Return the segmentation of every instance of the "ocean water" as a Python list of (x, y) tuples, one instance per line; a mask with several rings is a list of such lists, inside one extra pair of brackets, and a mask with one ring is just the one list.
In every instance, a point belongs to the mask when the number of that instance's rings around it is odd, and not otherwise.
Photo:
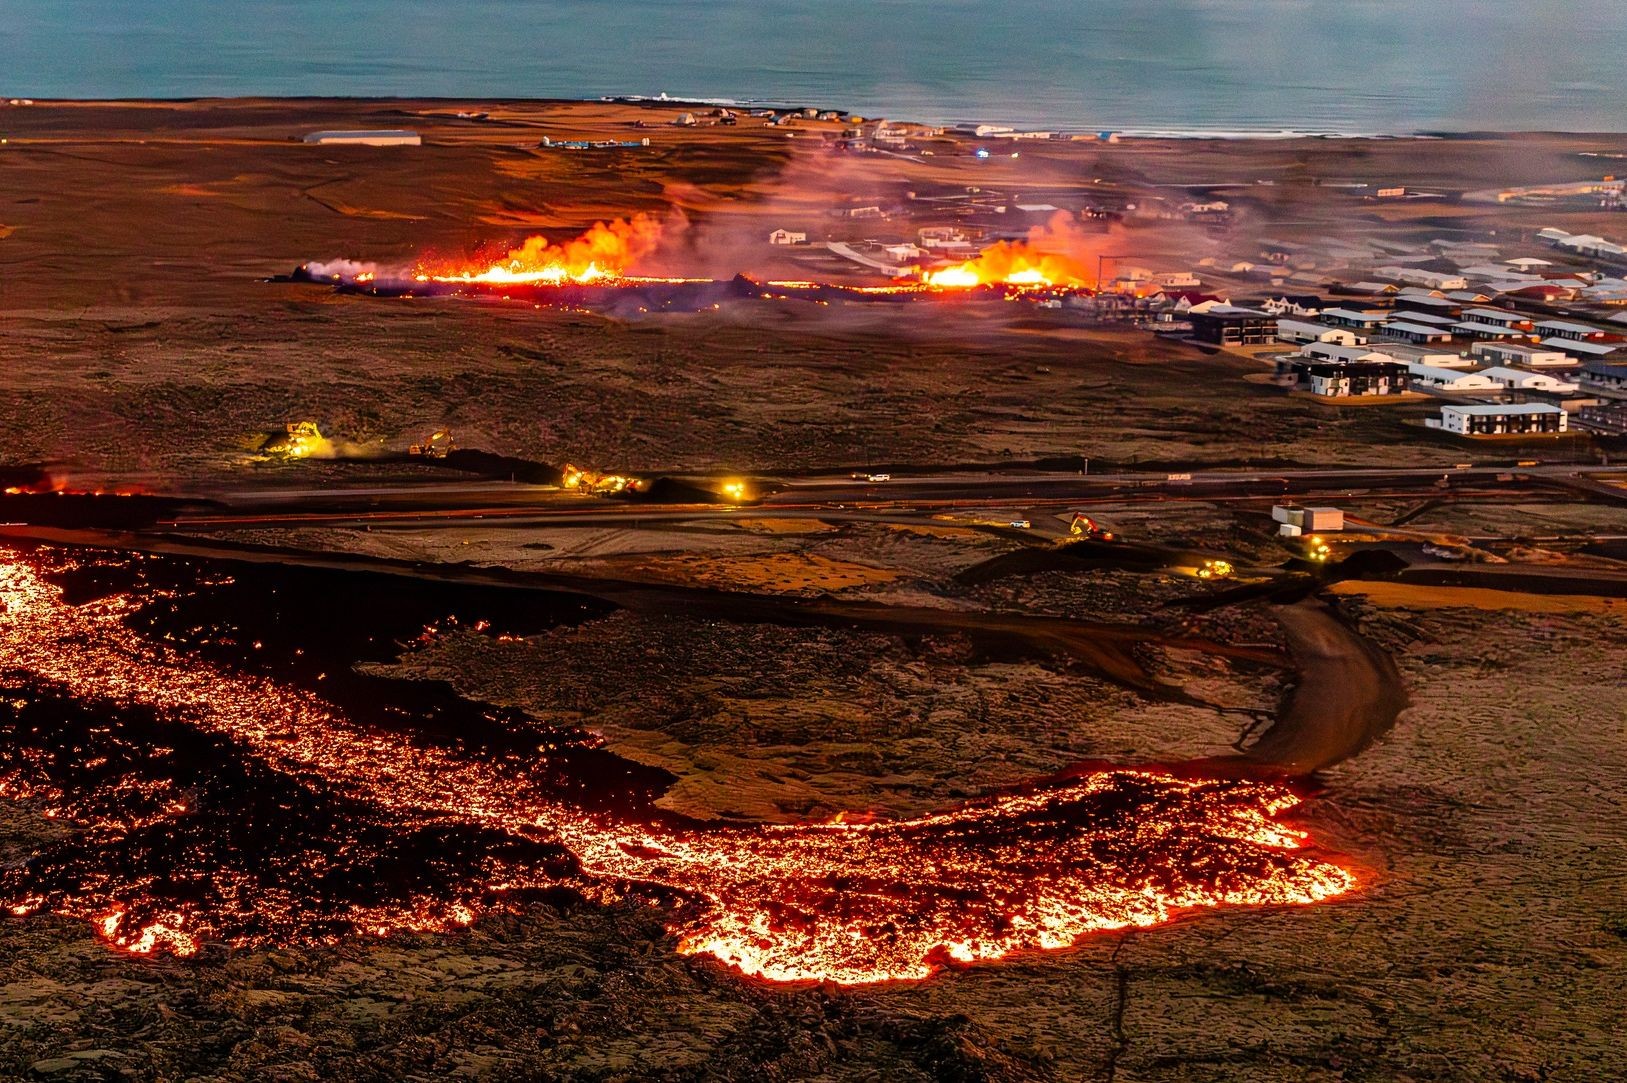
[(1370, 133), (1481, 129), (1627, 131), (1627, 0), (749, 0), (0, 0), (0, 96), (99, 98), (240, 95), (380, 95), (583, 98), (632, 93), (817, 105), (937, 122), (980, 120), (1049, 128), (1270, 133), (1283, 130)]

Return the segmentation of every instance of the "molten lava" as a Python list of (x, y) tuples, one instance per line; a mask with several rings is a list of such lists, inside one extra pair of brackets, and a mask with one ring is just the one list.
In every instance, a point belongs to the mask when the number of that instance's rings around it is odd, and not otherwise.
[(1060, 293), (1085, 292), (1089, 263), (1096, 257), (1090, 240), (1065, 212), (1058, 212), (1048, 224), (1033, 228), (1024, 241), (999, 241), (964, 263), (877, 285), (853, 285), (800, 280), (755, 280), (742, 274), (728, 280), (649, 275), (638, 268), (655, 254), (667, 230), (660, 219), (643, 213), (596, 224), (577, 237), (559, 244), (537, 235), (497, 256), (478, 256), (470, 260), (421, 259), (414, 267), (387, 267), (349, 260), (310, 261), (295, 269), (295, 280), (329, 283), (341, 290), (391, 297), (471, 296), (544, 306), (611, 312), (631, 317), (656, 312), (707, 311), (734, 300), (800, 300), (822, 306), (837, 302), (900, 302), (958, 292), (982, 291), (984, 296), (1012, 300), (1050, 300)]
[[(825, 980), (853, 984), (926, 977), (941, 967), (1067, 947), (1095, 930), (1156, 925), (1185, 910), (1223, 905), (1306, 904), (1350, 891), (1352, 874), (1303, 848), (1305, 835), (1276, 819), (1299, 799), (1281, 786), (1130, 770), (1099, 770), (1066, 784), (994, 798), (910, 821), (738, 827), (592, 810), (572, 797), (534, 737), (499, 755), (404, 725), (362, 725), (322, 698), (271, 677), (211, 663), (161, 637), (135, 632), (142, 607), (167, 605), (164, 595), (111, 594), (75, 604), (41, 570), (48, 558), (0, 549), (0, 792), (37, 802), (82, 830), (43, 858), (0, 870), (0, 903), (20, 915), (46, 909), (88, 921), (109, 944), (127, 951), (193, 954), (210, 938), (238, 944), (330, 941), (338, 935), (451, 929), (471, 923), (482, 910), (515, 905), (526, 890), (567, 887), (591, 898), (680, 899), (669, 924), (683, 953), (711, 955), (743, 972), (776, 981)], [(60, 718), (29, 713), (45, 700), (99, 715), (66, 742), (53, 743)], [(400, 861), (413, 852), (457, 878), (442, 888), (420, 890)], [(410, 885), (392, 894), (376, 867), (353, 864), (361, 852), (374, 853)], [(240, 838), (276, 849), (245, 869)], [(338, 835), (334, 845), (301, 848), (300, 829)], [(273, 796), (258, 812), (243, 807), (263, 792)], [(288, 820), (267, 835), (266, 812)], [(120, 729), (157, 726), (122, 739)], [(173, 844), (160, 854), (144, 841)]]
[(595, 224), (576, 238), (558, 245), (536, 235), (482, 268), (434, 262), (421, 263), (413, 276), (419, 282), (486, 284), (493, 285), (596, 283), (628, 277), (636, 263), (654, 252), (662, 236), (661, 221), (645, 213)]
[(1069, 214), (1058, 211), (1047, 224), (1033, 227), (1024, 241), (1001, 241), (981, 251), (975, 258), (954, 266), (922, 273), (921, 280), (927, 286), (939, 289), (961, 289), (990, 285), (1000, 285), (1025, 289), (1084, 288), (1089, 281), (1090, 263), (1096, 256), (1089, 237), (1077, 228)]
[(1346, 870), (1296, 851), (1305, 836), (1273, 819), (1298, 799), (1280, 788), (1214, 780), (1183, 780), (1158, 772), (1101, 770), (1063, 787), (1003, 797), (912, 821), (649, 832), (567, 829), (566, 840), (590, 873), (659, 884), (700, 896), (707, 904), (675, 923), (681, 953), (713, 955), (745, 972), (777, 981), (826, 980), (847, 984), (926, 978), (944, 964), (997, 960), (1017, 952), (1066, 948), (1093, 931), (1160, 924), (1182, 910), (1220, 905), (1305, 904), (1341, 894), (1354, 885)]

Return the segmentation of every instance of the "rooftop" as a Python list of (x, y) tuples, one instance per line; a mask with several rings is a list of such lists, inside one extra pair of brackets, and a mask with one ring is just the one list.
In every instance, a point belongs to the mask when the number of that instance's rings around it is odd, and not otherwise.
[(1388, 321), (1383, 326), (1383, 330), (1400, 332), (1408, 334), (1419, 334), (1431, 336), (1441, 335), (1449, 336), (1450, 332), (1447, 328), (1437, 325), (1416, 323), (1405, 321)]
[(1552, 338), (1542, 339), (1542, 345), (1558, 350), (1601, 358), (1624, 353), (1623, 345), (1614, 343), (1598, 343)]
[(1366, 347), (1324, 343), (1311, 343), (1301, 348), (1300, 354), (1305, 357), (1331, 360), (1340, 362), (1361, 361), (1390, 361), (1394, 359), (1379, 351)]
[(381, 130), (326, 130), (307, 133), (302, 140), (307, 143), (338, 142), (422, 142), (418, 132), (404, 129)]
[(1604, 329), (1589, 325), (1565, 321), (1551, 321), (1539, 321), (1535, 326), (1540, 329), (1593, 334), (1605, 333)]
[(1467, 309), (1463, 312), (1464, 317), (1470, 321), (1479, 320), (1491, 321), (1500, 319), (1507, 320), (1523, 321), (1528, 318), (1518, 313), (1499, 309), (1479, 307)]
[(1545, 355), (1564, 352), (1550, 348), (1545, 348), (1524, 343), (1484, 343), (1475, 345), (1474, 350), (1493, 350), (1504, 353), (1512, 353), (1524, 356), (1529, 356), (1539, 354)]
[(1544, 377), (1548, 379), (1558, 379), (1550, 374), (1539, 373), (1502, 366), (1495, 366), (1482, 370), (1482, 374), (1498, 380), (1516, 380), (1529, 379), (1533, 377)]
[(1467, 405), (1449, 405), (1441, 407), (1442, 413), (1453, 412), (1465, 415), (1482, 416), (1499, 416), (1503, 415), (1565, 413), (1563, 409), (1553, 404), (1538, 403), (1534, 404), (1489, 404)]
[(1458, 322), (1453, 324), (1453, 330), (1465, 333), (1479, 333), (1499, 335), (1509, 335), (1517, 333), (1504, 326), (1475, 321), (1468, 320)]
[(1398, 322), (1432, 325), (1443, 327), (1448, 327), (1457, 321), (1449, 317), (1431, 313), (1414, 312), (1409, 310), (1401, 310), (1394, 313), (1392, 320)]
[(1476, 370), (1470, 369), (1448, 368), (1417, 363), (1409, 363), (1408, 368), (1412, 375), (1427, 379), (1446, 380), (1454, 381), (1469, 376), (1482, 375)]

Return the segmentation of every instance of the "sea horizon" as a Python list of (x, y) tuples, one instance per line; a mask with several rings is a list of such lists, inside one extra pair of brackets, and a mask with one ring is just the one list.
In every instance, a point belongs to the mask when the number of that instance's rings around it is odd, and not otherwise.
[[(1414, 7), (1383, 0), (1327, 7), (1290, 0), (1036, 1), (997, 13), (969, 0), (933, 3), (788, 0), (771, 8), (741, 0), (697, 4), (643, 0), (609, 6), (589, 0), (477, 0), (454, 7), (429, 0), (252, 0), (223, 9), (204, 0), (66, 0), (31, 6), (0, 0), (8, 34), (0, 49), (0, 97), (89, 101), (263, 97), (575, 100), (666, 95), (680, 101), (821, 106), (937, 124), (994, 123), (1024, 128), (1188, 137), (1396, 136), (1475, 132), (1615, 132), (1627, 123), (1627, 5), (1575, 0), (1542, 11), (1541, 38), (1564, 47), (1533, 50), (1530, 8), (1513, 0)], [(1348, 50), (1308, 45), (1313, 40), (1349, 41)]]

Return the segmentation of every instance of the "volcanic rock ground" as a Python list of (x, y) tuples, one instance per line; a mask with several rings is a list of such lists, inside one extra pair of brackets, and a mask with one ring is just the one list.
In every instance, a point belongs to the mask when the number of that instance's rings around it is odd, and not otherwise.
[[(565, 902), (485, 917), (468, 930), (314, 948), (206, 949), (187, 960), (117, 955), (77, 920), (0, 917), (0, 1078), (91, 1079), (1452, 1080), (1597, 1080), (1618, 1073), (1627, 988), (1627, 706), (1620, 600), (1347, 583), (1332, 598), (1343, 618), (1395, 658), (1411, 704), (1380, 744), (1327, 772), (1296, 820), (1359, 872), (1360, 891), (1322, 906), (1216, 912), (904, 986), (851, 989), (769, 986), (675, 951), (656, 911)], [(367, 468), (243, 463), (245, 435), (306, 415), (358, 445), (390, 445), (450, 423), (467, 444), (537, 459), (645, 469), (782, 469), (1092, 454), (1125, 463), (1278, 461), (1451, 464), (1459, 450), (1405, 439), (1408, 409), (1317, 413), (1235, 378), (1255, 367), (1122, 334), (1062, 334), (1018, 320), (966, 322), (950, 310), (902, 316), (753, 310), (619, 324), (588, 315), (449, 303), (389, 303), (258, 281), (314, 256), (388, 257), (662, 205), (773, 228), (749, 212), (793, 156), (766, 135), (656, 131), (657, 155), (618, 165), (517, 150), (512, 129), (461, 131), (407, 154), (297, 147), (284, 138), (315, 127), (436, 125), (428, 103), (193, 103), (142, 107), (45, 107), (3, 116), (12, 140), (0, 153), (2, 465), (47, 460), (84, 479), (137, 476), (160, 488), (354, 481)], [(1286, 667), (1149, 646), (1138, 657), (1191, 701), (1151, 701), (1061, 658), (999, 657), (956, 635), (910, 635), (620, 611), (578, 627), (510, 641), (453, 633), (382, 668), (603, 734), (611, 749), (674, 774), (666, 804), (697, 815), (789, 822), (845, 810), (906, 816), (1092, 760), (1130, 764), (1216, 757), (1276, 706), (1294, 680)], [(1265, 602), (1196, 611), (1165, 604), (1210, 589), (1163, 571), (1060, 570), (969, 585), (954, 576), (1015, 544), (953, 523), (928, 529), (762, 522), (721, 530), (256, 531), (229, 540), (749, 590), (1130, 621), (1276, 650), (1283, 633)], [(1548, 181), (1573, 149), (1609, 141), (1535, 139), (1417, 144), (1149, 147), (1049, 166), (1067, 175), (1146, 180), (1299, 175), (1318, 164), (1443, 185), (1495, 169), (1509, 183)], [(1374, 500), (1356, 510), (1446, 535), (1620, 531), (1620, 508), (1556, 503), (1427, 508)], [(1128, 507), (1109, 520), (1142, 538), (1266, 563), (1274, 543), (1225, 509), (1195, 503), (1153, 515)], [(606, 107), (507, 105), (502, 122), (531, 134), (618, 133), (630, 114)], [(15, 862), (68, 828), (12, 801), (0, 802), (0, 861)]]

